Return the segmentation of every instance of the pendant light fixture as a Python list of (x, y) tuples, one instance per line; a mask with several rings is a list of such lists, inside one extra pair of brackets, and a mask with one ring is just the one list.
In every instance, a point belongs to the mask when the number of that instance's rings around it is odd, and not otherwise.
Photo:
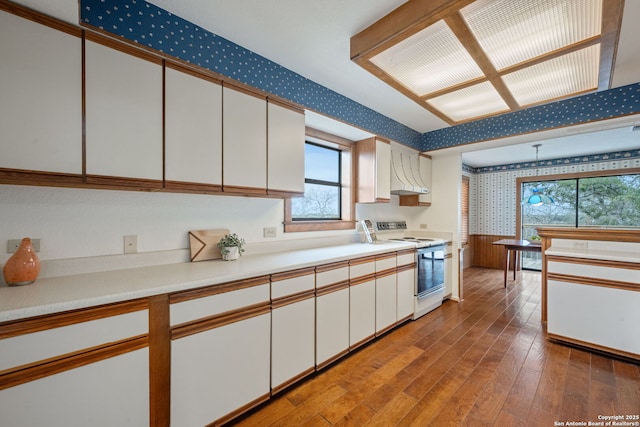
[[(554, 199), (547, 195), (545, 195), (539, 188), (535, 187), (532, 189), (532, 193), (524, 203), (533, 206), (540, 206), (544, 204), (554, 204)], [(538, 170), (539, 164), (538, 155), (539, 147), (543, 144), (536, 144), (532, 146), (536, 149), (536, 178), (538, 175)], [(539, 185), (539, 180), (537, 184)]]

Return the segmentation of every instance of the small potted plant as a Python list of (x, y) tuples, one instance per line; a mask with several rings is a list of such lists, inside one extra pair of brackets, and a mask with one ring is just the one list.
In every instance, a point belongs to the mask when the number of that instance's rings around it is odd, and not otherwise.
[(245, 240), (241, 238), (235, 233), (231, 234), (227, 234), (219, 241), (217, 245), (222, 255), (223, 260), (236, 260), (244, 251)]

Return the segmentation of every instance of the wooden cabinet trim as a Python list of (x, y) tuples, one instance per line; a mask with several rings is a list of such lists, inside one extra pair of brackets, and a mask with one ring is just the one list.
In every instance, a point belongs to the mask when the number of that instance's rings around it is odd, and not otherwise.
[(170, 389), (171, 367), (170, 315), (169, 304), (169, 294), (164, 294), (149, 297), (149, 362), (150, 426), (170, 426)]
[(265, 302), (215, 315), (176, 325), (171, 328), (171, 340), (176, 340), (194, 334), (217, 328), (251, 318), (270, 313), (270, 304)]
[(294, 270), (292, 270), (280, 273), (276, 273), (271, 275), (271, 282), (275, 282), (294, 278), (299, 277), (310, 275), (315, 273), (315, 267), (308, 267)]
[(609, 241), (622, 242), (640, 242), (640, 230), (630, 229), (598, 229), (576, 228), (561, 228), (541, 227), (537, 229), (539, 237), (566, 239)]
[(84, 39), (124, 53), (153, 63), (159, 65), (163, 65), (163, 59), (157, 55), (135, 47), (129, 44), (112, 38), (98, 32), (86, 31), (84, 34)]
[(361, 340), (349, 346), (349, 350), (352, 351), (364, 345), (375, 338), (375, 334), (371, 334), (373, 335), (368, 336)]
[(604, 260), (588, 258), (579, 258), (566, 256), (550, 255), (546, 255), (547, 262), (554, 262), (569, 263), (614, 268), (619, 268), (635, 270), (640, 270), (640, 263), (627, 262), (611, 260)]
[(363, 264), (371, 262), (375, 262), (376, 258), (376, 256), (366, 256), (368, 257), (363, 257), (349, 260), (349, 265), (354, 265)]
[(392, 275), (397, 274), (397, 268), (394, 267), (394, 268), (387, 269), (380, 272), (377, 272), (375, 275), (376, 278), (380, 278)]
[(350, 284), (349, 279), (341, 282), (335, 283), (322, 287), (316, 289), (316, 296), (319, 297), (335, 292), (345, 289), (348, 289)]
[(222, 80), (216, 77), (209, 72), (203, 71), (182, 63), (176, 62), (169, 60), (165, 60), (165, 67), (205, 80), (217, 84), (222, 85)]
[(0, 325), (0, 339), (4, 339), (26, 334), (62, 327), (94, 320), (106, 318), (137, 311), (149, 309), (148, 300), (145, 298), (110, 304), (95, 307), (78, 309), (64, 312), (5, 322)]
[(169, 191), (184, 193), (211, 194), (219, 194), (223, 192), (222, 185), (212, 184), (208, 184), (189, 182), (177, 181), (165, 180), (164, 184), (164, 188)]
[(83, 177), (79, 174), (70, 174), (13, 169), (4, 168), (0, 168), (0, 184), (26, 185), (24, 184), (43, 186), (66, 187), (83, 187)]
[(163, 188), (163, 184), (162, 180), (157, 180), (137, 178), (107, 176), (87, 174), (86, 177), (86, 183), (92, 186), (96, 186), (97, 188), (122, 189), (131, 189), (131, 188), (150, 191), (155, 190), (160, 190)]
[(316, 297), (315, 296), (315, 289), (310, 289), (312, 290), (308, 290), (294, 294), (272, 300), (271, 306), (274, 310), (282, 307), (302, 301)]
[(267, 96), (267, 102), (296, 112), (302, 114), (304, 114), (305, 110), (302, 106), (280, 99), (274, 98), (270, 96)]
[(65, 22), (28, 8), (17, 4), (2, 0), (0, 3), (0, 10), (34, 22), (60, 31), (76, 37), (82, 37), (83, 31), (82, 29), (74, 25)]
[(223, 183), (222, 189), (224, 193), (234, 194), (238, 195), (257, 196), (263, 196), (268, 194), (266, 188), (248, 187), (236, 186), (224, 185)]
[(350, 261), (346, 260), (345, 261), (341, 261), (323, 265), (317, 266), (315, 268), (316, 273), (321, 273), (342, 268), (347, 267), (349, 266), (349, 262)]
[[(208, 425), (207, 427), (212, 426), (224, 425), (230, 421), (236, 418), (270, 399), (271, 395), (272, 394), (268, 393), (259, 397), (253, 401), (239, 408), (220, 418), (214, 422)], [(167, 426), (170, 424), (166, 424)]]
[(316, 370), (315, 366), (310, 368), (309, 368), (301, 373), (292, 378), (277, 386), (272, 388), (272, 396), (282, 391), (306, 377), (314, 373)]
[[(267, 97), (267, 94), (257, 89), (239, 82), (233, 82), (225, 80), (222, 82), (223, 88), (231, 89), (266, 101)], [(265, 107), (266, 110), (266, 104)]]
[(373, 281), (376, 279), (376, 273), (372, 273), (367, 275), (358, 277), (350, 280), (350, 286), (356, 286), (365, 283)]
[[(552, 280), (573, 283), (583, 285), (603, 287), (631, 291), (636, 292), (640, 292), (640, 283), (635, 283), (611, 280), (601, 278), (597, 278), (557, 273), (547, 273), (547, 279), (548, 281)], [(546, 286), (554, 286), (548, 282)]]
[(397, 267), (397, 273), (405, 271), (413, 270), (417, 267), (415, 267), (415, 263), (411, 263), (413, 264), (407, 264), (400, 266)]
[(407, 249), (405, 250), (401, 250), (396, 252), (397, 256), (407, 255), (411, 255), (415, 254), (416, 250), (414, 249)]
[(340, 352), (328, 359), (320, 363), (316, 364), (316, 370), (318, 371), (327, 367), (333, 363), (337, 361), (348, 354), (349, 350), (347, 349)]
[(200, 298), (243, 289), (262, 285), (269, 284), (269, 276), (261, 276), (252, 278), (212, 285), (199, 288), (173, 293), (169, 295), (169, 303), (172, 304), (178, 303)]
[(396, 257), (396, 253), (394, 252), (390, 253), (387, 253), (374, 256), (376, 261), (380, 260), (384, 260), (389, 259)]
[(601, 352), (614, 355), (631, 361), (637, 364), (640, 360), (640, 355), (608, 347), (563, 336), (547, 332), (546, 336), (549, 340), (566, 343), (593, 351)]
[(148, 346), (148, 337), (146, 334), (74, 352), (6, 370), (0, 372), (0, 390), (12, 387), (49, 376), (73, 369), (140, 349), (144, 348)]

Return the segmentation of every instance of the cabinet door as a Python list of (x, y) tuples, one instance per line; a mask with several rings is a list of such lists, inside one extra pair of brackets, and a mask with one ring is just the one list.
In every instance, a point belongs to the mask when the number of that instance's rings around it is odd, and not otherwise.
[(416, 275), (415, 268), (405, 269), (399, 270), (397, 274), (397, 321), (401, 321), (413, 315), (414, 307), (414, 292), (416, 281)]
[(391, 170), (391, 149), (390, 142), (378, 139), (374, 137), (357, 142), (358, 176), (358, 186), (357, 201), (361, 203), (390, 202)]
[(82, 174), (82, 51), (80, 38), (5, 12), (0, 12), (0, 118), (1, 137), (0, 142), (0, 168), (7, 168), (77, 174)]
[(266, 100), (225, 86), (223, 90), (223, 188), (225, 192), (254, 193), (262, 194), (266, 193), (267, 167), (267, 136), (266, 119), (267, 111)]
[(291, 195), (295, 194), (300, 195), (304, 194), (305, 174), (305, 121), (304, 114), (276, 104), (268, 102), (268, 128), (267, 151), (268, 167), (267, 185), (269, 193), (282, 193)]
[(171, 351), (171, 425), (180, 426), (199, 426), (207, 425), (240, 408), (269, 394), (270, 342), (270, 314), (262, 315), (184, 337), (173, 341)]
[(349, 290), (347, 286), (346, 288), (320, 296), (316, 297), (316, 365), (321, 366), (326, 362), (341, 354), (346, 353), (349, 347)]
[(350, 291), (350, 347), (354, 348), (373, 338), (375, 334), (376, 318), (376, 284), (375, 277), (360, 283), (352, 284), (349, 289)]
[(272, 314), (272, 354), (271, 387), (275, 391), (290, 384), (299, 377), (313, 372), (315, 364), (315, 302), (313, 297), (298, 302), (273, 309)]
[(95, 175), (153, 180), (162, 180), (163, 151), (162, 146), (162, 65), (86, 40), (85, 46), (86, 114), (86, 167), (88, 175)]
[(396, 306), (397, 304), (397, 287), (396, 282), (397, 276), (395, 272), (391, 273), (386, 273), (385, 275), (376, 277), (376, 332), (381, 332), (396, 324), (397, 314)]
[(47, 426), (58, 427), (81, 426), (149, 426), (149, 352), (145, 348), (86, 365), (0, 391), (0, 409), (2, 425), (17, 427)]
[(166, 67), (165, 86), (165, 180), (197, 183), (221, 186), (222, 182), (222, 88), (220, 84)]

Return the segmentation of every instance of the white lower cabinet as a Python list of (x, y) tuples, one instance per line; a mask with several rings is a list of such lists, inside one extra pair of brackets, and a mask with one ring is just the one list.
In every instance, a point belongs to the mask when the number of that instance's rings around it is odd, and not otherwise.
[(52, 314), (45, 319), (36, 318), (0, 325), (0, 411), (0, 425), (16, 427), (49, 426), (144, 426), (150, 424), (150, 397), (149, 354), (147, 334), (149, 313), (144, 303), (135, 302), (80, 310), (74, 313)]
[(170, 407), (171, 425), (185, 427), (207, 425), (211, 423), (228, 421), (240, 413), (268, 399), (270, 394), (270, 341), (271, 315), (269, 309), (269, 276), (254, 278), (170, 295), (171, 342)]
[(414, 265), (408, 265), (406, 266), (399, 266), (397, 276), (397, 321), (399, 322), (413, 316), (414, 310), (414, 292), (416, 280), (416, 273)]
[(349, 346), (349, 272), (348, 261), (327, 266), (316, 267), (316, 367), (322, 367), (348, 352)]
[(274, 392), (278, 391), (315, 370), (315, 271), (313, 267), (305, 269), (271, 275), (272, 318), (271, 331), (271, 387)]
[(380, 275), (376, 276), (376, 302), (375, 307), (376, 329), (376, 333), (382, 332), (395, 325), (397, 318), (397, 276), (395, 270), (385, 272)]
[(268, 395), (269, 391), (269, 348), (270, 314), (258, 316), (181, 338), (172, 342), (171, 355), (172, 362), (171, 373), (171, 425), (180, 426), (202, 426), (211, 423), (256, 400)]
[(360, 281), (351, 282), (349, 290), (350, 290), (350, 347), (354, 348), (373, 338), (375, 334), (376, 318), (376, 281), (374, 276)]

